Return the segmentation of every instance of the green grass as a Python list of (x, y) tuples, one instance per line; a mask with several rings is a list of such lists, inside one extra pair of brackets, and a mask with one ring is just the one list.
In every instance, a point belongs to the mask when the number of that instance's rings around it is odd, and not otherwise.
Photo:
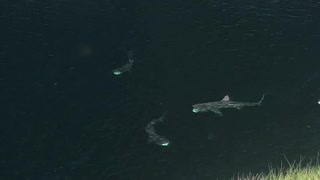
[(302, 161), (301, 159), (299, 163), (290, 163), (288, 162), (289, 167), (287, 168), (279, 167), (281, 168), (270, 168), (269, 173), (252, 174), (237, 176), (232, 178), (232, 180), (320, 180), (320, 165), (318, 161), (315, 163), (310, 162), (305, 165), (302, 166)]

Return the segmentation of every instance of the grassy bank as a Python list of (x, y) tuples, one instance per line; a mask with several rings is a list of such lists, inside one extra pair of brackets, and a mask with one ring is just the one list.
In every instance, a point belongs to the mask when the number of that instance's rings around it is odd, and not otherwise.
[(320, 180), (320, 166), (318, 162), (317, 163), (313, 163), (311, 162), (305, 165), (301, 165), (302, 161), (298, 162), (300, 163), (295, 163), (289, 164), (289, 168), (270, 168), (270, 170), (268, 173), (264, 173), (253, 175), (254, 174), (245, 175), (241, 175), (243, 176), (238, 175), (237, 177), (232, 178), (232, 180)]

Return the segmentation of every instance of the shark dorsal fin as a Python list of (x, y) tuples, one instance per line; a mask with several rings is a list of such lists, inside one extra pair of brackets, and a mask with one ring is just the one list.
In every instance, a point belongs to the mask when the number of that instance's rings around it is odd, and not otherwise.
[(228, 95), (224, 96), (224, 98), (220, 101), (230, 101), (230, 99), (229, 95)]

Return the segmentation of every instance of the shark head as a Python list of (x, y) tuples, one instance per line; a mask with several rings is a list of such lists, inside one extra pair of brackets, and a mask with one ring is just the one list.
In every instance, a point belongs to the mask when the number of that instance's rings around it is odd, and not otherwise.
[(193, 110), (191, 110), (195, 113), (198, 113), (199, 111), (199, 109), (197, 108), (193, 108)]
[(155, 142), (157, 145), (164, 146), (169, 146), (170, 142), (169, 140), (162, 136), (158, 136), (160, 137), (156, 139)]
[(169, 141), (166, 141), (161, 143), (158, 145), (165, 146), (169, 146), (170, 142), (169, 144)]
[(115, 70), (113, 71), (114, 75), (118, 75), (122, 74), (122, 72), (118, 70)]

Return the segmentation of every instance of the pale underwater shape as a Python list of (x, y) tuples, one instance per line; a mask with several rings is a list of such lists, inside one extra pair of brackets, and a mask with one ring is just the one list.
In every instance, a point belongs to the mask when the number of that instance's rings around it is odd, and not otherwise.
[(240, 110), (244, 107), (249, 106), (260, 106), (264, 98), (265, 94), (263, 94), (261, 98), (258, 102), (241, 102), (231, 101), (229, 96), (227, 95), (219, 101), (209, 102), (205, 103), (201, 103), (192, 105), (193, 109), (192, 111), (195, 113), (202, 112), (213, 112), (217, 115), (219, 116), (223, 116), (222, 111), (221, 113), (220, 109), (233, 108)]
[(121, 67), (114, 70), (113, 71), (114, 75), (120, 75), (124, 73), (125, 72), (130, 71), (134, 63), (135, 62), (131, 59), (129, 59), (129, 61)]
[(216, 136), (214, 132), (208, 132), (207, 139), (210, 140), (216, 139)]
[(156, 144), (156, 145), (163, 146), (167, 146), (171, 143), (170, 142), (166, 137), (158, 135), (155, 130), (154, 125), (159, 122), (163, 122), (164, 116), (165, 118), (166, 113), (164, 113), (160, 118), (154, 119), (150, 122), (149, 122), (145, 128), (145, 130), (148, 135), (148, 143), (152, 143), (152, 142)]

